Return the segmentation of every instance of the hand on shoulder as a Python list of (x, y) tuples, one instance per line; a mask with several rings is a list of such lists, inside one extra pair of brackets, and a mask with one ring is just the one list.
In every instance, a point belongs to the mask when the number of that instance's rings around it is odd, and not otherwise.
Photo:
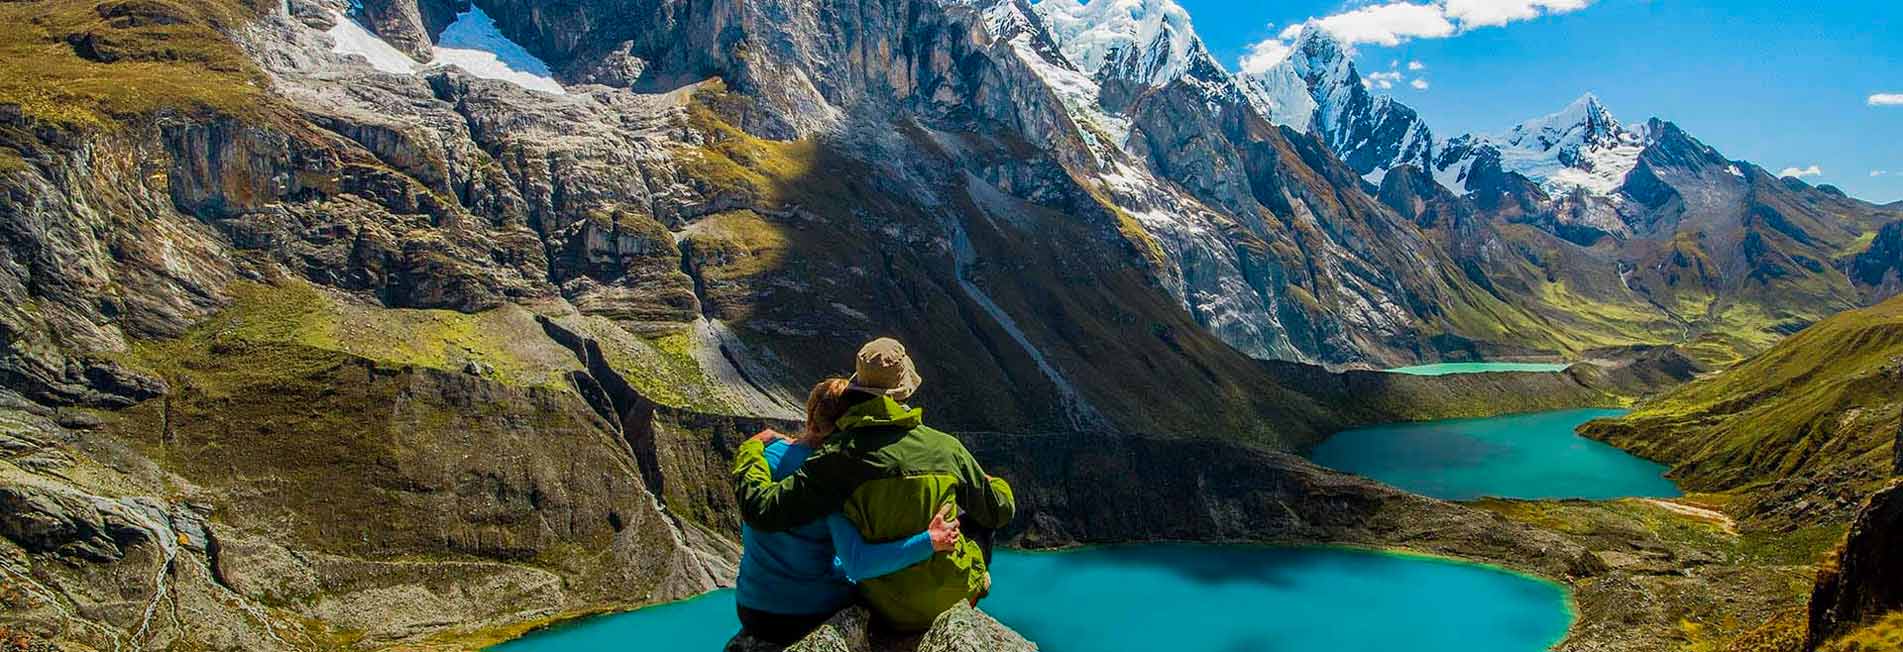
[(793, 441), (792, 437), (786, 434), (771, 428), (768, 428), (761, 431), (750, 438), (750, 441), (756, 441), (765, 445), (770, 444), (776, 441)]

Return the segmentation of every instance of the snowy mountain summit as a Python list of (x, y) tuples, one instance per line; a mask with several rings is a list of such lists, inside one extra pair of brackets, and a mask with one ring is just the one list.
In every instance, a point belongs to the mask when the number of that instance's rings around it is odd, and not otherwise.
[(1171, 0), (1093, 0), (1087, 4), (1077, 0), (1042, 0), (1033, 9), (1043, 18), (1066, 58), (1087, 74), (1100, 79), (1123, 79), (1158, 88), (1184, 75), (1198, 59), (1209, 59), (1206, 48), (1194, 33), (1188, 12)]
[(1623, 127), (1597, 97), (1589, 92), (1556, 113), (1523, 122), (1501, 135), (1467, 135), (1445, 142), (1434, 166), (1434, 175), (1441, 184), (1460, 193), (1475, 191), (1476, 166), (1498, 166), (1498, 172), (1516, 172), (1555, 194), (1580, 189), (1597, 196), (1615, 193), (1635, 166), (1648, 141), (1644, 127)]
[(1272, 123), (1314, 133), (1369, 182), (1378, 183), (1389, 168), (1411, 164), (1425, 169), (1433, 159), (1434, 141), (1431, 131), (1414, 110), (1387, 96), (1375, 96), (1353, 64), (1353, 51), (1326, 30), (1308, 24), (1295, 39), (1288, 58), (1262, 71), (1237, 76), (1245, 98)]

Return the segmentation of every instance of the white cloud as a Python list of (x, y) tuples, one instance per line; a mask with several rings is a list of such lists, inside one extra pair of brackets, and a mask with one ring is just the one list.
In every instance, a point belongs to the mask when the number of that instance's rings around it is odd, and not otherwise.
[(1871, 170), (1869, 174), (1870, 177), (1880, 177), (1889, 175), (1891, 171), (1881, 170)]
[(1779, 172), (1779, 177), (1792, 177), (1799, 178), (1815, 176), (1819, 176), (1824, 173), (1818, 165), (1813, 164), (1805, 168), (1788, 167)]
[(1401, 82), (1403, 77), (1402, 73), (1393, 71), (1377, 72), (1368, 74), (1364, 76), (1364, 82), (1372, 88), (1385, 89), (1392, 89), (1396, 83)]
[(1405, 2), (1369, 6), (1317, 19), (1315, 23), (1349, 45), (1369, 43), (1392, 47), (1412, 38), (1433, 38), (1449, 36), (1455, 32), (1455, 26), (1443, 14), (1441, 7), (1433, 4), (1416, 4)]
[(1243, 55), (1239, 61), (1239, 66), (1242, 72), (1249, 73), (1258, 73), (1270, 68), (1286, 59), (1293, 49), (1289, 41), (1277, 39), (1268, 39), (1252, 45), (1247, 53)]
[(1462, 29), (1490, 26), (1499, 26), (1515, 21), (1533, 19), (1545, 13), (1564, 13), (1579, 10), (1590, 4), (1591, 0), (1445, 0), (1444, 11), (1447, 17), (1460, 23)]
[[(1338, 13), (1288, 25), (1275, 38), (1255, 43), (1239, 62), (1244, 72), (1257, 72), (1285, 59), (1294, 41), (1306, 26), (1313, 25), (1326, 30), (1350, 48), (1359, 44), (1394, 46), (1413, 39), (1445, 38), (1474, 28), (1505, 25), (1511, 22), (1580, 10), (1590, 5), (1595, 0), (1438, 0), (1432, 1), (1388, 0), (1381, 4), (1369, 4)], [(1871, 96), (1872, 105), (1878, 104), (1880, 98), (1892, 98), (1896, 104), (1903, 104), (1903, 95)], [(1412, 71), (1424, 70), (1426, 66), (1418, 61), (1408, 61), (1407, 68)], [(1399, 67), (1398, 60), (1389, 67)]]
[(1903, 106), (1903, 93), (1879, 93), (1870, 95), (1867, 100), (1868, 106)]
[(1429, 82), (1424, 79), (1418, 78), (1411, 81), (1409, 85), (1416, 90), (1424, 91), (1429, 89)]

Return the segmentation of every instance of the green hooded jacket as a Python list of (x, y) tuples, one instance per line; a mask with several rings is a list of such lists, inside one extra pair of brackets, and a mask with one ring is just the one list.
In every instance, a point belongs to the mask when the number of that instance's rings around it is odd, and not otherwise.
[[(922, 409), (905, 407), (887, 396), (855, 404), (838, 422), (839, 429), (793, 475), (775, 484), (758, 441), (748, 441), (737, 451), (732, 472), (742, 517), (751, 526), (768, 532), (789, 529), (841, 511), (869, 542), (896, 541), (925, 529), (942, 504), (953, 503), (971, 523), (994, 529), (1004, 527), (1015, 514), (1014, 498), (1007, 482), (987, 476), (963, 445), (950, 435), (922, 425)], [(938, 614), (981, 591), (987, 570), (978, 544), (966, 537), (953, 550), (935, 553), (929, 560), (859, 585), (868, 604), (888, 623), (902, 632), (927, 630)]]

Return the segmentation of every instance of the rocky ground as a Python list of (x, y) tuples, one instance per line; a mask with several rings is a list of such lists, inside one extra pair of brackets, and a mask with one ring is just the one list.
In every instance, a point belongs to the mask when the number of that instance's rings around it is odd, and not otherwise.
[(869, 614), (862, 607), (851, 607), (841, 612), (815, 632), (799, 642), (785, 648), (737, 635), (725, 648), (726, 652), (1031, 652), (1039, 647), (977, 609), (960, 606), (942, 614), (927, 632), (918, 636), (886, 638), (878, 636), (869, 625)]

